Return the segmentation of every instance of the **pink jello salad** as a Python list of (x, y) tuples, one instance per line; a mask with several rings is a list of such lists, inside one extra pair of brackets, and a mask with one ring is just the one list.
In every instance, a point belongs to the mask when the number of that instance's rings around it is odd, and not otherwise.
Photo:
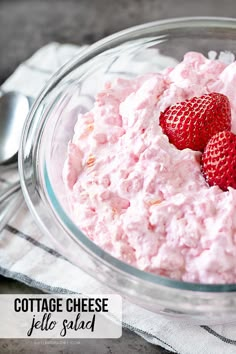
[(217, 186), (209, 187), (201, 172), (200, 159), (201, 153), (190, 149), (178, 150), (163, 133), (159, 123), (159, 116), (167, 107), (190, 98), (217, 91), (228, 96), (231, 105), (232, 123), (232, 132), (236, 133), (236, 62), (226, 64), (220, 60), (208, 59), (198, 52), (188, 52), (182, 62), (159, 73), (152, 73), (130, 80), (119, 78), (106, 84), (104, 89), (96, 95), (96, 101), (91, 111), (78, 117), (73, 138), (68, 147), (67, 159), (64, 166), (63, 176), (74, 221), (87, 236), (103, 249), (123, 261), (145, 271), (184, 281), (204, 283), (236, 283), (236, 190), (232, 188), (224, 192)]

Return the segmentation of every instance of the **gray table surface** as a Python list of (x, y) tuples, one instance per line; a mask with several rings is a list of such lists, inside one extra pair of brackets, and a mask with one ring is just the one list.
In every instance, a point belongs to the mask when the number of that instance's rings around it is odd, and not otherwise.
[[(78, 44), (91, 43), (110, 34), (133, 25), (160, 19), (184, 16), (227, 16), (232, 17), (236, 16), (236, 5), (235, 0), (206, 0), (202, 1), (184, 0), (82, 0), (0, 0), (0, 45), (1, 49), (0, 62), (0, 84), (9, 76), (20, 63), (31, 55), (40, 47), (52, 41)], [(0, 340), (0, 354), (11, 353), (81, 353), (90, 354), (94, 353), (109, 354), (158, 353), (163, 354), (168, 352), (158, 346), (153, 346), (126, 329), (119, 340), (81, 340), (79, 345), (72, 342), (65, 344), (46, 344), (42, 346), (36, 346), (33, 341), (15, 340)], [(38, 292), (38, 289), (31, 289), (15, 281), (0, 277), (0, 293), (21, 293)]]

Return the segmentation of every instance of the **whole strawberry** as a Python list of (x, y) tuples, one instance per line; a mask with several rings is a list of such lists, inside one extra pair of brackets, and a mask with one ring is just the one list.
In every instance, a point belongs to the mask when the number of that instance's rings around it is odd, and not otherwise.
[(230, 131), (231, 127), (231, 110), (229, 100), (225, 95), (218, 93), (209, 93), (211, 94), (206, 94), (200, 97), (195, 97), (189, 100), (184, 101), (171, 106), (160, 114), (160, 125), (164, 133), (169, 137), (169, 141), (181, 150), (187, 148), (198, 151), (203, 151), (207, 143), (212, 136), (221, 131)]
[(226, 131), (222, 131), (213, 136), (209, 141), (202, 155), (202, 171), (205, 178), (207, 182), (210, 186), (217, 185), (225, 192), (229, 187), (236, 188), (236, 136), (232, 132)]

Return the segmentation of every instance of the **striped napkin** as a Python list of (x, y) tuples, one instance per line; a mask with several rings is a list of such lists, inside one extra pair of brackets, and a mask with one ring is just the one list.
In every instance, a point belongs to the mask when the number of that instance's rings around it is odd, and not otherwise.
[[(54, 245), (49, 238), (40, 232), (27, 209), (26, 205), (22, 205), (21, 209), (13, 217), (0, 235), (0, 273), (7, 277), (13, 278), (28, 285), (50, 293), (82, 292), (87, 293), (109, 293), (109, 290), (69, 262), (56, 250)], [(123, 313), (123, 325), (135, 332), (151, 343), (159, 345), (174, 353), (185, 354), (236, 354), (236, 326), (232, 325), (202, 326), (191, 326), (187, 323), (152, 313), (124, 300)], [(51, 43), (41, 49), (27, 61), (20, 65), (13, 75), (2, 86), (1, 91), (18, 91), (30, 96), (35, 97), (52, 74), (57, 69), (73, 56), (79, 53), (83, 48), (70, 45), (61, 45), (57, 43)], [(17, 173), (12, 169), (0, 169), (0, 192), (12, 182), (17, 179)]]

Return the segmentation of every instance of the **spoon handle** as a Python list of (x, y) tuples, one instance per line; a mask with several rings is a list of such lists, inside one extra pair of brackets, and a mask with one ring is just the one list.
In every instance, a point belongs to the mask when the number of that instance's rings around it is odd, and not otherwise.
[(3, 202), (14, 193), (18, 191), (21, 187), (20, 182), (18, 181), (16, 182), (7, 188), (6, 188), (2, 194), (0, 194), (0, 205)]
[(13, 215), (17, 214), (16, 213), (23, 201), (23, 193), (22, 195), (21, 191), (18, 191), (15, 196), (10, 198), (11, 199), (9, 203), (8, 202), (6, 206), (4, 209), (1, 213), (0, 216), (0, 232), (3, 230), (6, 225)]

